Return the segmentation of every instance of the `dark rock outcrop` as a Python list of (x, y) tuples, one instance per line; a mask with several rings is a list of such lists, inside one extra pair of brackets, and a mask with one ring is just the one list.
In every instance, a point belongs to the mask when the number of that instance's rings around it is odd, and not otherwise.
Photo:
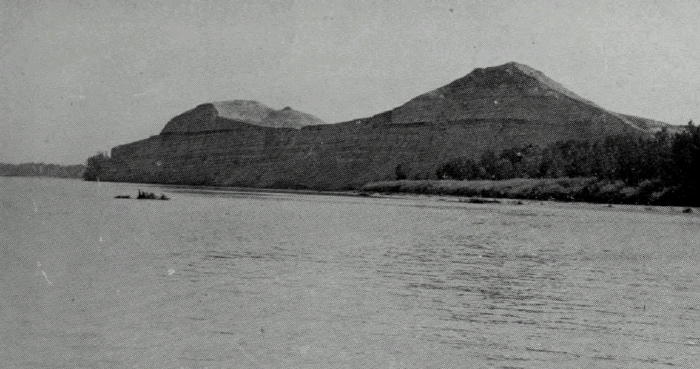
[(333, 189), (356, 188), (370, 181), (394, 179), (398, 164), (408, 178), (431, 178), (440, 164), (454, 157), (478, 155), (487, 149), (498, 150), (526, 144), (544, 145), (566, 139), (598, 139), (605, 136), (627, 133), (645, 135), (668, 125), (656, 121), (610, 112), (568, 90), (532, 68), (516, 63), (476, 70), (461, 79), (415, 98), (395, 109), (370, 117), (337, 124), (325, 124), (316, 117), (287, 108), (275, 110), (257, 102), (236, 100), (231, 102), (203, 104), (172, 119), (159, 135), (112, 149), (111, 163), (103, 179), (117, 181), (264, 187)]

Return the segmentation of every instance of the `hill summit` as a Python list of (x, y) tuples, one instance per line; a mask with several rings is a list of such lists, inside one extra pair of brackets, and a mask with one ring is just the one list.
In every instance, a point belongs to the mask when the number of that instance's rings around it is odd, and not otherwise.
[(286, 107), (280, 110), (276, 110), (259, 102), (251, 100), (232, 100), (202, 104), (171, 119), (162, 130), (161, 134), (208, 132), (229, 130), (241, 123), (274, 128), (290, 128), (297, 129), (309, 125), (325, 124), (325, 122), (315, 116)]
[(418, 96), (384, 114), (389, 118), (385, 123), (400, 124), (426, 122), (505, 119), (523, 121), (544, 121), (552, 123), (567, 124), (584, 121), (605, 125), (625, 125), (632, 129), (641, 130), (657, 129), (668, 124), (648, 119), (616, 113), (605, 109), (573, 92), (534, 68), (517, 62), (510, 62), (502, 65), (485, 68), (477, 68), (467, 75), (439, 88)]

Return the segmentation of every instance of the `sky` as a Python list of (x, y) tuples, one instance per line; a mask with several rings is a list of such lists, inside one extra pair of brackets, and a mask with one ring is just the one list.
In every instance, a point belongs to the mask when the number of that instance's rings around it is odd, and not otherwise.
[(543, 1), (354, 1), (198, 1), (66, 1), (0, 0), (0, 162), (22, 162), (83, 163), (88, 156), (111, 147), (156, 135), (170, 118), (204, 102), (239, 99), (256, 100), (277, 109), (287, 106), (315, 115), (330, 123), (368, 116), (396, 107), (414, 97), (466, 75), (475, 68), (517, 61), (539, 70), (580, 95), (610, 110), (681, 124), (700, 117), (700, 4), (697, 0)]

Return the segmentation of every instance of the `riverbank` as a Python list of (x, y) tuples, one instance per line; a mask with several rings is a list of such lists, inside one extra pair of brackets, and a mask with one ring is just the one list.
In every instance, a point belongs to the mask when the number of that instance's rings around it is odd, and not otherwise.
[[(540, 199), (510, 198), (503, 196), (462, 195), (451, 193), (435, 193), (412, 191), (379, 191), (368, 185), (363, 190), (332, 191), (288, 189), (237, 187), (199, 186), (148, 184), (139, 184), (139, 186), (157, 188), (162, 191), (176, 194), (178, 193), (226, 196), (239, 196), (254, 193), (268, 196), (304, 195), (334, 197), (349, 197), (375, 199), (411, 200), (424, 201), (439, 201), (445, 203), (459, 203), (468, 206), (503, 206), (507, 207), (523, 205), (550, 208), (590, 209), (667, 214), (678, 214), (691, 209), (690, 213), (696, 216), (700, 215), (700, 209), (683, 206), (671, 206), (628, 204), (615, 204), (595, 202), (558, 200), (554, 199)], [(425, 182), (423, 181), (391, 181), (395, 182)], [(499, 181), (471, 181), (475, 182), (501, 182)]]
[[(113, 197), (125, 192), (134, 191), (138, 188), (149, 188), (153, 191), (161, 191), (177, 199), (179, 194), (189, 194), (212, 195), (224, 197), (237, 197), (258, 194), (262, 196), (277, 196), (300, 195), (335, 197), (365, 198), (370, 201), (374, 199), (383, 199), (406, 200), (423, 202), (438, 201), (445, 204), (457, 204), (469, 207), (491, 207), (495, 208), (533, 206), (539, 208), (593, 209), (605, 211), (616, 211), (679, 215), (691, 209), (689, 214), (682, 214), (686, 216), (690, 215), (694, 217), (700, 216), (700, 207), (621, 204), (600, 203), (581, 201), (561, 201), (554, 199), (533, 199), (500, 197), (495, 196), (464, 195), (451, 193), (396, 191), (389, 191), (385, 188), (381, 191), (373, 184), (366, 186), (364, 190), (329, 191), (311, 190), (238, 187), (202, 186), (155, 184), (156, 183), (101, 182), (100, 184), (108, 187), (115, 186), (119, 189), (103, 195)], [(70, 181), (84, 182), (76, 179), (46, 178), (35, 178), (38, 184), (43, 180)], [(423, 181), (394, 181), (381, 183), (407, 182), (425, 182)], [(20, 177), (2, 177), (11, 180), (20, 180)], [(471, 181), (475, 182), (506, 182), (504, 181)]]
[(503, 180), (399, 180), (368, 183), (362, 187), (362, 191), (384, 193), (405, 193), (492, 198), (543, 200), (616, 204), (690, 206), (693, 204), (681, 204), (674, 201), (672, 188), (663, 187), (656, 183), (648, 181), (643, 182), (636, 186), (630, 186), (621, 181), (600, 180), (596, 178), (585, 177), (581, 178), (523, 178)]

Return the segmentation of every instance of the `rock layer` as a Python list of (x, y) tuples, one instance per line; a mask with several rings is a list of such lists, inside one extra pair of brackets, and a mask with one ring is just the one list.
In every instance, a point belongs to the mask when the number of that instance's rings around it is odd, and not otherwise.
[(627, 133), (645, 135), (666, 125), (661, 122), (610, 112), (568, 90), (532, 68), (516, 63), (509, 63), (501, 66), (479, 69), (445, 86), (417, 97), (397, 108), (371, 117), (337, 124), (325, 124), (316, 117), (287, 108), (275, 110), (256, 102), (238, 100), (226, 103), (203, 104), (172, 119), (158, 136), (113, 148), (105, 180), (182, 184), (291, 188), (337, 189), (356, 188), (370, 181), (394, 179), (398, 164), (410, 178), (431, 178), (440, 164), (454, 157), (465, 156), (475, 157), (488, 148), (495, 151), (525, 144), (545, 145), (552, 142), (569, 139), (598, 139), (605, 136)]

